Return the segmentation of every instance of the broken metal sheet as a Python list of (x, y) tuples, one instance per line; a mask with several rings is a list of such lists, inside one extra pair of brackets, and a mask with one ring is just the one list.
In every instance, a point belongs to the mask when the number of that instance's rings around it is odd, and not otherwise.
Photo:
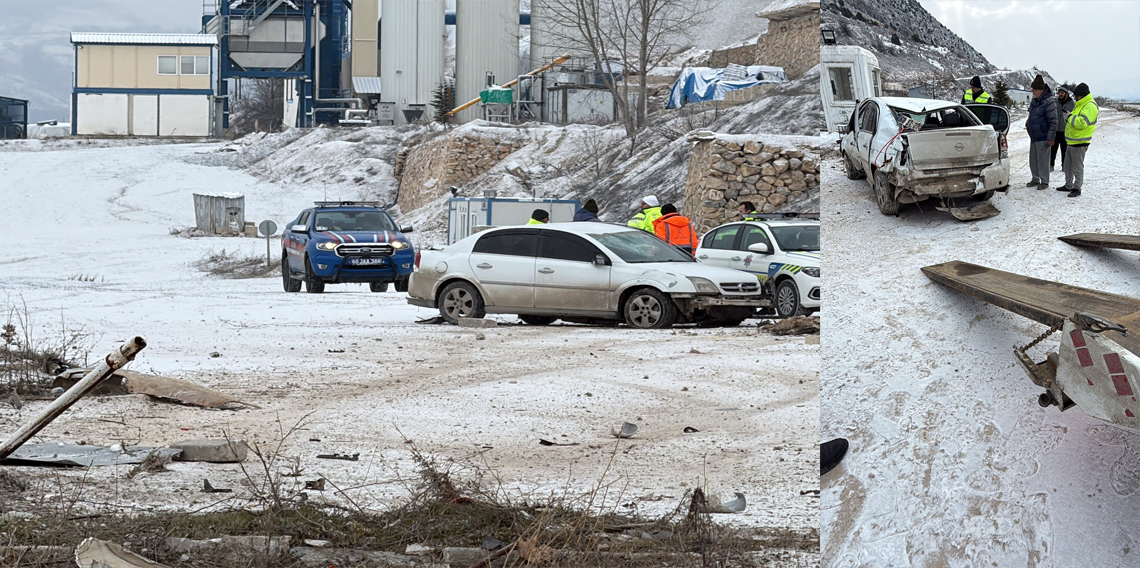
[(630, 438), (637, 432), (638, 428), (634, 423), (625, 422), (619, 427), (616, 425), (611, 426), (611, 435), (612, 435), (618, 438)]
[(88, 538), (79, 544), (75, 552), (75, 561), (82, 568), (169, 568), (164, 565), (156, 563), (134, 553), (115, 543), (92, 538)]
[[(235, 399), (224, 393), (186, 381), (125, 370), (117, 370), (92, 393), (106, 395), (143, 394), (162, 399), (171, 400), (185, 404), (209, 408), (219, 408), (231, 404), (238, 404), (256, 408), (261, 408), (256, 405)], [(58, 375), (51, 386), (55, 387), (70, 388), (91, 369), (69, 369)]]
[(992, 217), (1001, 213), (992, 203), (987, 202), (969, 207), (937, 207), (936, 209), (949, 213), (956, 218), (963, 221), (969, 221)]
[(166, 448), (160, 449), (138, 446), (129, 446), (121, 451), (110, 447), (54, 443), (40, 443), (38, 444), (24, 444), (2, 461), (0, 465), (56, 466), (61, 467), (82, 467), (133, 464), (141, 463), (153, 450), (157, 455), (175, 457), (181, 450)]

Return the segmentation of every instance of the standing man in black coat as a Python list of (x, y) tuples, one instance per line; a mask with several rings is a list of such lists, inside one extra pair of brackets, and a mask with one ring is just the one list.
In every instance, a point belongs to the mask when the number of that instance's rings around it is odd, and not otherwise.
[(1032, 180), (1025, 185), (1041, 190), (1048, 188), (1050, 171), (1049, 164), (1050, 147), (1054, 146), (1058, 127), (1058, 116), (1056, 99), (1040, 74), (1038, 74), (1030, 86), (1034, 97), (1029, 106), (1029, 115), (1026, 122), (1026, 128), (1031, 139), (1029, 158)]

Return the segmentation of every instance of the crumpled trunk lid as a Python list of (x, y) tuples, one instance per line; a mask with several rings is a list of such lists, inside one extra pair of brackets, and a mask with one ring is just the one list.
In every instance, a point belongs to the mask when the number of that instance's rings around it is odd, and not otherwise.
[(909, 132), (901, 135), (907, 142), (911, 168), (919, 170), (982, 167), (998, 162), (1000, 158), (998, 134), (990, 126), (972, 126), (968, 127), (939, 129), (923, 132)]

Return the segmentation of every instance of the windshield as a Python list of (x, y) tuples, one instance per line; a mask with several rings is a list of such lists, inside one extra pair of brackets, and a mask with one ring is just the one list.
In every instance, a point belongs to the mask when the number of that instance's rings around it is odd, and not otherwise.
[(693, 258), (653, 235), (640, 229), (615, 233), (601, 234), (590, 234), (589, 236), (595, 239), (627, 263), (674, 262), (695, 262)]
[(974, 114), (962, 106), (954, 106), (927, 112), (912, 112), (892, 107), (890, 108), (895, 114), (898, 121), (908, 129), (925, 131), (946, 128), (953, 128), (973, 126), (977, 126), (981, 124)]
[(820, 229), (818, 225), (806, 225), (804, 226), (774, 226), (770, 228), (781, 250), (786, 251), (820, 251)]
[(335, 211), (331, 212), (317, 212), (315, 222), (315, 231), (361, 231), (365, 232), (396, 231), (395, 227), (389, 216), (381, 211)]

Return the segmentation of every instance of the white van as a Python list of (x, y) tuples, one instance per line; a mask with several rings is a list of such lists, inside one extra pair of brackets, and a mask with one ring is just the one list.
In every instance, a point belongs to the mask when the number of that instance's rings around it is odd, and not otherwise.
[(821, 92), (827, 131), (836, 132), (847, 125), (858, 101), (873, 97), (880, 97), (882, 92), (879, 65), (876, 57), (872, 52), (857, 46), (835, 45), (822, 45), (820, 53), (821, 73)]

